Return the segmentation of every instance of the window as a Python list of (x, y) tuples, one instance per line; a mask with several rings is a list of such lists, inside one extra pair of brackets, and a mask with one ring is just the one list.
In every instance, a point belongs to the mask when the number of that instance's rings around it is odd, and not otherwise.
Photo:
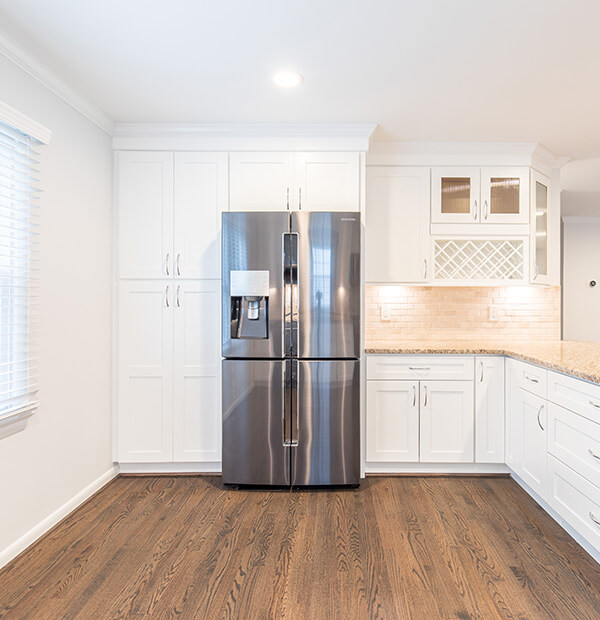
[(20, 429), (14, 425), (24, 426), (26, 419), (34, 410), (37, 405), (36, 341), (38, 321), (38, 214), (36, 177), (38, 160), (36, 150), (42, 142), (6, 123), (0, 121), (0, 437)]

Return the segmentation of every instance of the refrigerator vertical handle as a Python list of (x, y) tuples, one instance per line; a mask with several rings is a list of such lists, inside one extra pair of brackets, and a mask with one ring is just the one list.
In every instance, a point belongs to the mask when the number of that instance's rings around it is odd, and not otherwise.
[(298, 312), (298, 233), (283, 233), (283, 304), (284, 326), (284, 350), (286, 356), (297, 354)]
[(298, 233), (291, 233), (291, 337), (292, 355), (298, 355), (299, 329), (299, 244)]
[(299, 399), (298, 378), (299, 368), (297, 359), (290, 360), (291, 366), (290, 403), (291, 417), (290, 415), (291, 437), (290, 446), (298, 446), (299, 434)]
[(282, 445), (286, 447), (291, 445), (291, 413), (290, 409), (291, 401), (291, 360), (287, 360), (284, 362), (282, 386), (283, 407), (282, 416)]

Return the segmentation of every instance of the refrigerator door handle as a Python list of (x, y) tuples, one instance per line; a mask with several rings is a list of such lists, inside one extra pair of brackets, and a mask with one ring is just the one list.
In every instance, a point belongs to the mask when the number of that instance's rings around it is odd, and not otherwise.
[(298, 360), (290, 359), (291, 369), (290, 394), (291, 426), (291, 440), (289, 445), (294, 446), (298, 446), (299, 434), (299, 400), (298, 377)]
[(282, 416), (282, 444), (285, 448), (291, 445), (290, 439), (291, 435), (290, 425), (291, 421), (290, 409), (291, 395), (291, 367), (290, 360), (286, 360), (283, 367), (282, 394), (283, 403)]
[(283, 291), (284, 305), (283, 309), (284, 319), (284, 349), (286, 355), (297, 355), (298, 314), (298, 262), (297, 258), (298, 248), (298, 233), (283, 233)]
[(299, 329), (299, 281), (298, 277), (299, 263), (299, 252), (298, 233), (291, 233), (291, 335), (292, 355), (298, 355)]

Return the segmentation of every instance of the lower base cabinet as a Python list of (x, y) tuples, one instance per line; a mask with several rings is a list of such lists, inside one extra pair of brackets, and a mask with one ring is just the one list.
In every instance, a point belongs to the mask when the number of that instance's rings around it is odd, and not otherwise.
[(117, 376), (117, 460), (123, 463), (219, 462), (221, 454), (220, 345), (220, 282), (216, 280), (122, 280), (119, 288)]

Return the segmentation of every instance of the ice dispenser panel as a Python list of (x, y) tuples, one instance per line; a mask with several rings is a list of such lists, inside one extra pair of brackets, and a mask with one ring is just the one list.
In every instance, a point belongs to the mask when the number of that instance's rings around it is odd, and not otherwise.
[(242, 339), (268, 339), (269, 276), (269, 271), (251, 270), (244, 271), (230, 271), (231, 338)]

